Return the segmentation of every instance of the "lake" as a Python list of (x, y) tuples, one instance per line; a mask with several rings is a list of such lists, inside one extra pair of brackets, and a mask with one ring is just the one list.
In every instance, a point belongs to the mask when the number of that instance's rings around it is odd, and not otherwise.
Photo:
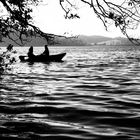
[[(26, 140), (30, 139), (39, 140), (103, 140), (140, 140), (140, 47), (130, 46), (88, 46), (86, 47), (49, 47), (51, 54), (65, 52), (68, 54), (63, 58), (64, 62), (60, 63), (53, 62), (48, 64), (42, 63), (36, 63), (32, 64), (26, 63), (21, 63), (18, 61), (14, 64), (10, 68), (0, 75), (0, 138), (14, 140)], [(19, 54), (25, 55), (28, 51), (28, 47), (22, 47), (18, 48), (15, 48)], [(34, 47), (34, 53), (38, 55), (45, 49), (41, 47)], [(6, 48), (2, 48), (2, 52)]]

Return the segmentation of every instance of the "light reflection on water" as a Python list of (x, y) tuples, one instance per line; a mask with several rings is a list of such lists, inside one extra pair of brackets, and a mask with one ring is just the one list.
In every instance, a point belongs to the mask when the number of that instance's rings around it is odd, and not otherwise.
[[(140, 105), (140, 49), (137, 47), (127, 46), (129, 47), (113, 46), (95, 46), (91, 47), (50, 47), (50, 52), (53, 53), (67, 52), (63, 63), (51, 63), (47, 64), (41, 63), (36, 63), (32, 64), (26, 63), (17, 63), (12, 66), (10, 70), (1, 75), (0, 92), (0, 137), (7, 139), (7, 138), (14, 139), (45, 139), (49, 140), (68, 139), (84, 140), (85, 139), (89, 140), (98, 139), (117, 139), (115, 140), (133, 139), (138, 140), (140, 135), (140, 129), (139, 125), (140, 121), (140, 113), (139, 109)], [(28, 48), (16, 48), (20, 54), (24, 54), (28, 52)], [(38, 54), (42, 52), (44, 48), (34, 48), (35, 53)]]

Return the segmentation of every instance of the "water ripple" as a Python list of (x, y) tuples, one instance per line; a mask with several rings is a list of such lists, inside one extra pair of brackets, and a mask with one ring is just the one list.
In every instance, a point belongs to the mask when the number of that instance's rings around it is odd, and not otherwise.
[[(74, 140), (102, 140), (106, 139), (111, 140), (133, 140), (131, 139), (139, 140), (140, 134), (140, 110), (139, 112), (140, 104), (140, 62), (139, 64), (140, 49), (137, 47), (134, 48), (130, 46), (126, 47), (117, 46), (93, 46), (91, 47), (69, 47), (69, 52), (65, 58), (63, 63), (52, 63), (48, 64), (38, 63), (33, 64), (23, 63), (17, 63), (12, 66), (10, 70), (0, 75), (0, 137), (3, 139), (23, 140), (28, 139), (67, 140), (65, 139)], [(51, 47), (50, 49), (51, 53), (63, 52), (66, 48), (64, 47)], [(19, 51), (21, 54), (27, 52), (27, 48), (20, 48)], [(35, 48), (35, 52), (41, 52), (41, 48)]]

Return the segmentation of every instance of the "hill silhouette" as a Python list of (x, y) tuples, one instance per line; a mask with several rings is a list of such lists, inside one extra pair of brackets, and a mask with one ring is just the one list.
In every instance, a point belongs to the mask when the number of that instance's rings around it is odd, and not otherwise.
[[(118, 37), (114, 38), (102, 36), (92, 36), (80, 35), (77, 37), (66, 38), (64, 37), (57, 37), (55, 40), (54, 46), (81, 46), (102, 45), (132, 45), (132, 43), (126, 38)], [(40, 37), (33, 37), (28, 40), (30, 41), (26, 43), (25, 46), (44, 46), (47, 42), (46, 40)], [(17, 44), (13, 42), (9, 39), (8, 38), (4, 38), (3, 40), (4, 41), (0, 43), (0, 46), (7, 46), (9, 44), (13, 44), (14, 46), (18, 46)]]

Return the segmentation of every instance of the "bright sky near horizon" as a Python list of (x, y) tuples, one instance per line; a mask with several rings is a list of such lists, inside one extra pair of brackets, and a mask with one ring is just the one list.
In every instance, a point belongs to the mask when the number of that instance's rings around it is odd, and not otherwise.
[(64, 35), (65, 32), (67, 32), (71, 35), (97, 35), (113, 37), (123, 36), (120, 30), (113, 26), (109, 27), (108, 31), (106, 31), (104, 26), (101, 20), (97, 18), (93, 11), (90, 7), (85, 5), (81, 7), (78, 11), (79, 16), (80, 14), (80, 19), (65, 19), (64, 16), (65, 13), (64, 12), (59, 4), (59, 0), (47, 0), (47, 4), (38, 6), (34, 9), (34, 14), (33, 12), (35, 23), (36, 21), (37, 26), (39, 26), (41, 30), (48, 33), (52, 33), (60, 35)]

